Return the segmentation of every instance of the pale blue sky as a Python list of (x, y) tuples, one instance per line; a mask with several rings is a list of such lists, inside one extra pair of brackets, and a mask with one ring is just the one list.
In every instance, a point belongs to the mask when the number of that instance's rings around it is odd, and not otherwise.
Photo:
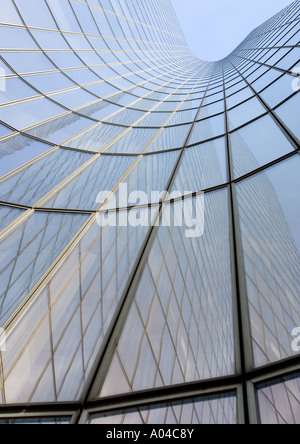
[(291, 0), (171, 0), (176, 12), (188, 43), (195, 54), (204, 60), (215, 61), (223, 58), (239, 45), (244, 38), (255, 28), (284, 8), (293, 2)]

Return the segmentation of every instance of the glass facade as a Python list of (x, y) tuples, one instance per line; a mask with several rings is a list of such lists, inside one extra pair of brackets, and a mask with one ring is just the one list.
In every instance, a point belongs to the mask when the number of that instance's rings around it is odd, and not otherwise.
[[(300, 423), (300, 398), (300, 157), (300, 81), (294, 73), (300, 70), (300, 0), (294, 2), (251, 33), (228, 57), (215, 63), (196, 59), (187, 45), (170, 0), (2, 0), (0, 18), (0, 423), (183, 424)], [(204, 230), (190, 237), (177, 212), (180, 203), (189, 214)], [(106, 204), (115, 195), (116, 205)]]

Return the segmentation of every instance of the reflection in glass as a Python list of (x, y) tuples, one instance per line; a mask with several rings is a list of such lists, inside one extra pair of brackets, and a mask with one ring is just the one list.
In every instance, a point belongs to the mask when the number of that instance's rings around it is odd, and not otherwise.
[[(0, 393), (6, 403), (71, 401), (78, 400), (98, 354), (122, 296), (140, 250), (148, 231), (148, 227), (110, 226), (101, 229), (95, 221), (88, 229), (52, 276), (44, 289), (36, 293), (30, 306), (23, 312), (21, 321), (14, 324), (7, 337), (6, 344), (6, 352), (2, 352), (3, 376), (4, 384)], [(79, 221), (82, 225), (87, 218), (81, 216), (40, 213), (30, 219), (26, 224), (13, 234), (20, 252), (18, 257), (12, 258), (8, 257), (2, 268), (12, 270), (6, 296), (2, 296), (2, 320), (20, 301), (20, 296), (26, 293), (53, 262), (68, 238), (74, 237)], [(146, 208), (142, 213), (134, 210), (130, 213), (132, 219), (150, 216)], [(122, 212), (117, 216), (123, 219), (128, 216), (127, 212)], [(36, 233), (40, 222), (48, 224)], [(11, 251), (5, 246), (1, 245), (1, 251)], [(114, 212), (109, 221), (114, 222)], [(22, 293), (16, 292), (21, 286)], [(27, 240), (27, 247), (23, 246)]]
[(135, 424), (162, 424), (185, 425), (192, 424), (211, 425), (216, 424), (221, 425), (238, 424), (237, 406), (235, 393), (231, 394), (213, 396), (206, 398), (196, 398), (184, 401), (167, 403), (145, 407), (146, 408), (131, 409), (120, 411), (109, 414), (91, 414), (87, 422), (89, 424), (118, 424), (122, 425)]
[(186, 150), (174, 183), (173, 190), (179, 190), (182, 192), (195, 192), (207, 189), (227, 182), (227, 176), (225, 138), (217, 139), (216, 140), (193, 147)]
[[(179, 226), (180, 210), (178, 206), (166, 206), (161, 224), (141, 276), (132, 306), (119, 341), (101, 393), (102, 397), (129, 392), (233, 374), (235, 370), (235, 358), (232, 313), (232, 288), (230, 262), (227, 190), (206, 194), (205, 199), (205, 224), (203, 237), (191, 238), (185, 237), (185, 226)], [(185, 200), (193, 205), (199, 222), (204, 208), (196, 208), (200, 201), (196, 198)], [(170, 227), (164, 227), (170, 208), (172, 214)]]
[[(292, 98), (276, 109), (276, 113), (278, 116), (284, 123), (287, 127), (299, 140), (300, 138), (299, 114), (299, 104), (300, 94), (298, 93)], [(299, 86), (299, 81), (298, 84)]]
[(91, 158), (90, 154), (75, 152), (63, 149), (58, 149), (45, 156), (16, 173), (0, 183), (0, 192), (1, 200), (8, 202), (17, 203), (25, 205), (33, 205), (36, 203), (65, 179)]
[(242, 176), (274, 160), (283, 156), (288, 153), (293, 152), (294, 148), (277, 125), (275, 123), (270, 116), (266, 116), (254, 122), (231, 134), (231, 145), (235, 178)]
[(300, 158), (297, 153), (294, 157), (274, 167), (241, 182), (237, 186), (245, 270), (251, 323), (253, 349), (256, 366), (260, 366), (292, 356), (294, 353), (292, 349), (292, 332), (295, 327), (300, 325), (300, 186), (299, 178)]
[(86, 215), (77, 215), (46, 213), (36, 213), (28, 219), (0, 242), (0, 276), (1, 280), (0, 301), (0, 324), (2, 325), (13, 313), (18, 306), (24, 299), (58, 256), (64, 248), (77, 232), (87, 219)]
[(255, 118), (266, 113), (266, 109), (262, 105), (256, 97), (255, 97), (232, 109), (228, 113), (228, 117), (230, 130), (234, 130), (235, 128), (239, 127), (248, 122), (249, 122)]
[(260, 413), (260, 420), (262, 424), (278, 424), (300, 425), (300, 375), (297, 374), (290, 377), (280, 379), (267, 384), (262, 384), (257, 387), (257, 395)]
[(20, 216), (23, 214), (24, 210), (23, 210), (16, 208), (0, 205), (0, 232), (6, 228), (8, 226), (15, 220)]
[[(3, 176), (22, 166), (40, 155), (50, 150), (51, 150), (52, 146), (24, 136), (20, 135), (16, 135), (0, 142), (0, 176)], [(0, 199), (3, 199), (2, 195)]]
[[(126, 410), (128, 392), (150, 389), (142, 405), (152, 404), (152, 389), (173, 386), (174, 399), (186, 399), (184, 383), (215, 379), (208, 383), (221, 394), (233, 376), (238, 383), (228, 389), (238, 391), (241, 406), (247, 402), (241, 389), (241, 362), (251, 360), (246, 354), (250, 337), (239, 337), (241, 321), (250, 322), (255, 366), (269, 365), (265, 380), (271, 380), (274, 363), (286, 358), (299, 359), (292, 344), (292, 330), (300, 324), (299, 313), (300, 240), (299, 169), (299, 81), (290, 70), (299, 63), (299, 0), (297, 0), (255, 30), (227, 57), (217, 62), (200, 61), (189, 49), (170, 0), (133, 1), (117, 0), (6, 0), (0, 7), (0, 379), (0, 404), (75, 402), (79, 410), (86, 393), (98, 396), (124, 395), (124, 412), (108, 415), (112, 421), (231, 423), (237, 422), (236, 393), (202, 399), (197, 398), (175, 404), (162, 400), (162, 405)], [(41, 412), (0, 415), (6, 421), (55, 421), (70, 414), (59, 405), (44, 416)], [(116, 204), (128, 211), (104, 211), (100, 191), (115, 192), (122, 181), (124, 186)], [(159, 195), (166, 188), (179, 194), (194, 192), (193, 199), (164, 203)], [(291, 413), (282, 416), (287, 423), (297, 418), (298, 405), (290, 395)], [(246, 281), (249, 309), (238, 303)], [(160, 208), (163, 214), (159, 226), (151, 227), (150, 221)], [(156, 206), (130, 210), (129, 206), (149, 202), (151, 197)], [(103, 421), (99, 414), (92, 421)], [(137, 189), (145, 195), (131, 194)], [(23, 411), (21, 404), (13, 412)]]

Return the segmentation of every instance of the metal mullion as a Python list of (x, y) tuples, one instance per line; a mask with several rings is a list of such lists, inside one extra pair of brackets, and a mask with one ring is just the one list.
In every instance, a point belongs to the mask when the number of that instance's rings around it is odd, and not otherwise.
[(236, 337), (236, 357), (238, 361), (237, 371), (241, 373), (243, 379), (242, 383), (243, 389), (243, 406), (245, 419), (245, 423), (249, 423), (249, 408), (247, 398), (247, 389), (245, 380), (247, 371), (252, 367), (253, 360), (252, 355), (252, 345), (250, 339), (250, 326), (245, 278), (244, 274), (243, 255), (242, 250), (240, 229), (238, 212), (237, 199), (233, 182), (234, 177), (231, 144), (229, 132), (229, 122), (227, 106), (227, 98), (225, 84), (225, 77), (223, 78), (224, 86), (225, 120), (226, 132), (226, 140), (227, 162), (228, 171), (230, 184), (228, 189), (229, 193), (229, 205), (230, 231), (232, 239), (231, 255), (232, 265), (234, 297), (233, 301), (234, 311), (234, 325), (237, 332)]

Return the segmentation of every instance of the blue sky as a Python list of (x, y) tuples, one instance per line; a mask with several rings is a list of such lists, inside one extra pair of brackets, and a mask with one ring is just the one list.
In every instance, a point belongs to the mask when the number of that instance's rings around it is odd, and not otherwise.
[(293, 2), (291, 0), (171, 0), (176, 12), (188, 43), (195, 54), (204, 60), (215, 61), (223, 58), (239, 45), (244, 38), (255, 28), (284, 8)]

